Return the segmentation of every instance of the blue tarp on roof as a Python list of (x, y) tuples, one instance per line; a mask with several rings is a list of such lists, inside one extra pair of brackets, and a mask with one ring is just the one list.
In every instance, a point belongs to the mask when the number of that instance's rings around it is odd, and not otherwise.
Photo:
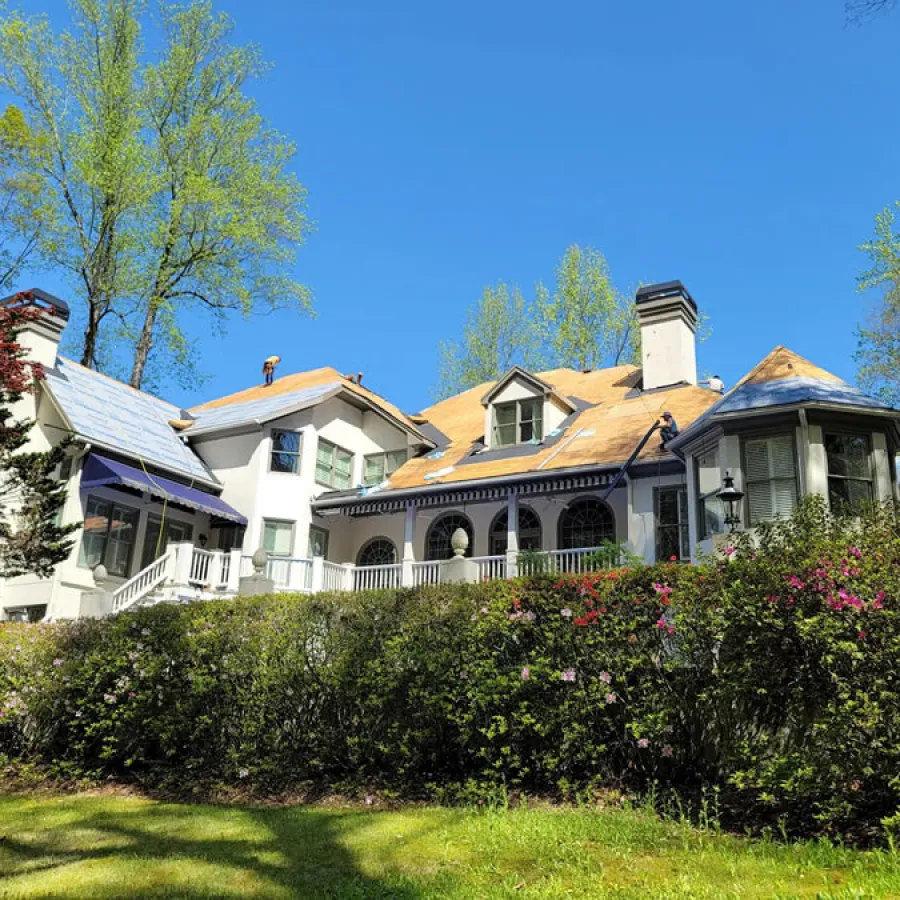
[(324, 384), (238, 403), (229, 404), (218, 407), (196, 409), (190, 413), (196, 420), (188, 433), (192, 435), (206, 430), (266, 422), (290, 413), (294, 409), (309, 404), (341, 387), (337, 381)]
[(173, 481), (164, 477), (148, 473), (125, 464), (91, 453), (86, 460), (81, 479), (81, 487), (87, 489), (103, 485), (118, 484), (140, 491), (146, 491), (160, 499), (241, 524), (247, 524), (247, 519), (215, 495)]
[(217, 480), (190, 447), (186, 446), (168, 422), (182, 417), (180, 408), (101, 374), (83, 367), (60, 357), (54, 369), (47, 369), (45, 384), (78, 435), (127, 456), (180, 475), (201, 479), (215, 485)]

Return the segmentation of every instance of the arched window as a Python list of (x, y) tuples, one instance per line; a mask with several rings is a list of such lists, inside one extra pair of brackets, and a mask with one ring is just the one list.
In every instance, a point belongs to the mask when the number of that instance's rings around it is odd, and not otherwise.
[(431, 525), (426, 535), (425, 552), (426, 561), (447, 560), (453, 556), (451, 541), (453, 533), (459, 528), (463, 528), (469, 538), (469, 545), (465, 553), (467, 557), (472, 555), (474, 540), (474, 531), (471, 523), (467, 517), (460, 513), (448, 513), (435, 520)]
[[(530, 551), (542, 549), (542, 526), (538, 516), (530, 507), (520, 506), (518, 514), (519, 546), (520, 550)], [(507, 535), (508, 512), (504, 510), (497, 514), (492, 524), (490, 534), (490, 555), (504, 555), (507, 550)]]
[(564, 510), (559, 519), (559, 550), (598, 547), (606, 542), (615, 540), (615, 523), (612, 511), (607, 504), (593, 497), (585, 497), (574, 501)]
[(397, 551), (393, 541), (383, 537), (375, 537), (366, 542), (360, 550), (357, 559), (357, 566), (363, 566), (391, 565), (397, 563)]

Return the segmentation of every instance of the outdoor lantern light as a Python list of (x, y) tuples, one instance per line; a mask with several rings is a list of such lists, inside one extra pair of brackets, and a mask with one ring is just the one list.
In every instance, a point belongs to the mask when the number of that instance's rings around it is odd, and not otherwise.
[(740, 504), (745, 494), (735, 488), (733, 482), (734, 480), (727, 471), (723, 480), (723, 487), (717, 492), (716, 496), (721, 502), (725, 513), (724, 520), (725, 524), (729, 526), (729, 531), (733, 534), (736, 525), (740, 522)]

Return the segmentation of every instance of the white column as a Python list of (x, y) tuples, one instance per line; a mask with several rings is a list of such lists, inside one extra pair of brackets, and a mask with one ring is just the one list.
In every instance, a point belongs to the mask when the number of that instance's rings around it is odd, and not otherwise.
[(882, 502), (892, 499), (892, 488), (890, 466), (892, 462), (889, 456), (885, 433), (875, 432), (872, 436), (872, 443), (874, 459), (875, 481), (875, 502)]
[(415, 560), (414, 555), (414, 546), (415, 526), (417, 509), (414, 503), (408, 502), (406, 506), (403, 552), (401, 563), (401, 587), (412, 587), (414, 582), (413, 564)]
[(696, 562), (698, 535), (698, 524), (697, 520), (698, 510), (698, 494), (696, 482), (696, 474), (693, 456), (688, 456), (685, 461), (686, 471), (686, 501), (688, 505), (688, 531), (690, 560)]
[(506, 563), (506, 575), (509, 579), (518, 575), (519, 536), (519, 496), (514, 490), (509, 492), (507, 503), (507, 540)]
[(172, 545), (175, 556), (175, 564), (173, 578), (175, 584), (181, 586), (187, 586), (189, 582), (194, 548), (192, 542), (180, 542)]
[(342, 590), (347, 591), (352, 591), (354, 587), (354, 575), (356, 567), (354, 563), (348, 563), (343, 563), (342, 582)]
[(808, 494), (818, 494), (828, 499), (827, 459), (824, 444), (824, 438), (822, 427), (811, 423), (808, 427), (808, 438), (806, 478), (806, 487)]
[(216, 591), (222, 583), (222, 573), (223, 555), (222, 551), (212, 551), (207, 572), (207, 580), (210, 590)]

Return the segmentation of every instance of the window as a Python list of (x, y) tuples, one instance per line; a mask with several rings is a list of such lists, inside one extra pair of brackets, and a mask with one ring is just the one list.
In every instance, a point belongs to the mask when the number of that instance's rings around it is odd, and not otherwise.
[(34, 605), (15, 607), (7, 607), (5, 610), (7, 620), (12, 622), (27, 623), (35, 623), (39, 622), (45, 617), (47, 609), (47, 604), (41, 605)]
[(824, 437), (827, 460), (829, 498), (832, 510), (836, 512), (858, 509), (860, 505), (873, 501), (873, 482), (869, 436), (860, 434), (834, 433), (826, 433)]
[(325, 440), (320, 438), (318, 444), (316, 462), (316, 483), (338, 490), (343, 490), (351, 487), (352, 477), (353, 454)]
[(467, 557), (472, 555), (474, 540), (474, 531), (470, 521), (466, 516), (458, 513), (449, 513), (435, 520), (429, 528), (426, 538), (426, 560), (429, 561), (450, 559), (453, 555), (451, 540), (453, 534), (459, 528), (463, 528), (469, 539), (469, 545), (465, 553)]
[(687, 493), (686, 488), (675, 486), (656, 490), (656, 560), (665, 561), (675, 558), (680, 561), (690, 558), (687, 503)]
[(290, 557), (293, 551), (294, 537), (294, 522), (263, 519), (263, 547), (270, 556)]
[(695, 475), (698, 507), (698, 540), (704, 540), (712, 535), (724, 532), (724, 510), (716, 495), (722, 486), (722, 479), (717, 448), (715, 447), (694, 456)]
[(212, 528), (213, 534), (212, 544), (215, 549), (224, 551), (228, 551), (242, 547), (244, 540), (245, 526), (239, 524), (218, 525)]
[(149, 516), (144, 540), (141, 567), (145, 568), (162, 555), (165, 551), (168, 544), (189, 541), (193, 538), (193, 525), (175, 520), (167, 520), (161, 540), (162, 518), (155, 516)]
[[(518, 512), (519, 550), (536, 551), (542, 549), (542, 528), (540, 520), (536, 513), (528, 507), (521, 506)], [(502, 511), (495, 518), (492, 525), (490, 535), (490, 555), (504, 555), (507, 551), (508, 532), (507, 534), (508, 511)]]
[(605, 503), (595, 498), (589, 497), (573, 501), (561, 514), (559, 522), (559, 549), (574, 549), (598, 547), (608, 542), (615, 541), (615, 524), (612, 512)]
[(376, 485), (381, 483), (403, 465), (408, 460), (408, 448), (398, 450), (366, 455), (364, 459), (364, 472), (363, 483), (368, 486)]
[(543, 436), (543, 399), (529, 399), (516, 401), (511, 403), (497, 404), (493, 407), (494, 415), (494, 437), (493, 446), (500, 447), (542, 440)]
[(271, 438), (270, 471), (297, 474), (300, 469), (300, 455), (301, 437), (300, 433), (291, 431), (273, 430)]
[(79, 564), (92, 569), (102, 563), (109, 574), (120, 577), (127, 577), (130, 568), (139, 516), (138, 511), (95, 496), (89, 496), (86, 503), (85, 516), (79, 559)]
[(796, 462), (793, 435), (787, 434), (746, 440), (744, 444), (744, 453), (748, 518), (751, 526), (763, 521), (791, 515), (796, 508), (798, 496)]
[(329, 533), (327, 530), (317, 526), (310, 526), (308, 542), (308, 557), (327, 557), (329, 541)]
[(367, 566), (390, 565), (395, 564), (397, 560), (397, 552), (394, 543), (385, 537), (376, 537), (367, 542), (361, 549), (358, 555), (357, 566)]

